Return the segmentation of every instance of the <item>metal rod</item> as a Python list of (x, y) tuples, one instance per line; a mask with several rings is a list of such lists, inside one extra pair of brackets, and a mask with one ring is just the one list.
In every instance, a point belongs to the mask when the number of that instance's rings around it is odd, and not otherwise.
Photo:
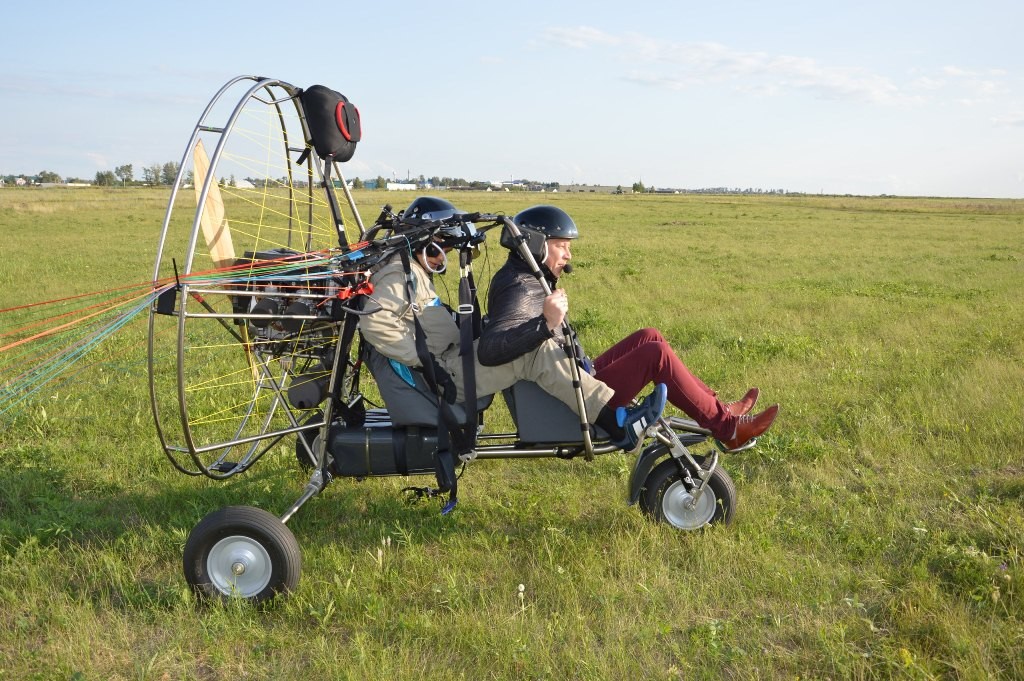
[(313, 472), (310, 481), (306, 486), (303, 493), (300, 497), (280, 518), (281, 522), (286, 524), (297, 511), (310, 499), (320, 492), (325, 487), (325, 481), (321, 468), (316, 468)]
[(341, 181), (342, 190), (345, 195), (353, 214), (360, 232), (360, 237), (362, 238), (366, 231), (359, 212), (354, 199), (349, 189), (342, 172), (335, 161), (335, 168), (337, 175)]
[(183, 316), (190, 318), (213, 319), (234, 319), (257, 320), (311, 320), (309, 321), (322, 320), (327, 322), (332, 320), (314, 315), (284, 315), (264, 314), (242, 313), (187, 313)]
[(257, 297), (261, 298), (272, 297), (299, 298), (319, 300), (327, 299), (331, 297), (324, 294), (304, 293), (285, 291), (274, 291), (270, 292), (264, 291), (248, 291), (244, 290), (234, 291), (230, 289), (207, 289), (190, 286), (188, 291), (193, 294), (218, 295), (220, 294), (232, 296), (247, 297)]
[(195, 448), (188, 451), (198, 454), (216, 450), (221, 448), (250, 443), (272, 438), (285, 436), (291, 434), (313, 429), (319, 427), (319, 424), (313, 424), (286, 428), (253, 436), (249, 436), (219, 443)]

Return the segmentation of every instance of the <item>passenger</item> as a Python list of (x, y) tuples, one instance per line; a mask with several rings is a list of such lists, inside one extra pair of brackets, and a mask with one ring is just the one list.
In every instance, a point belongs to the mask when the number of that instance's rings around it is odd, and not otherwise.
[(585, 369), (599, 381), (614, 391), (607, 404), (613, 407), (627, 405), (651, 381), (667, 386), (668, 400), (731, 450), (768, 430), (780, 408), (776, 403), (755, 416), (749, 414), (758, 397), (758, 388), (752, 388), (737, 402), (723, 403), (676, 355), (660, 332), (652, 328), (641, 329), (616, 344), (591, 362), (586, 357), (576, 338), (565, 339), (560, 328), (569, 308), (566, 290), (556, 288), (561, 274), (570, 270), (570, 242), (579, 236), (577, 227), (569, 215), (558, 207), (541, 205), (523, 210), (512, 219), (519, 228), (537, 231), (546, 237), (546, 252), (538, 261), (552, 291), (548, 296), (524, 259), (514, 249), (492, 280), (488, 298), (488, 323), (479, 341), (478, 358), (484, 366), (503, 365), (541, 346), (575, 344)]
[[(384, 356), (408, 367), (421, 368), (421, 363), (415, 345), (414, 318), (418, 316), (434, 366), (438, 385), (449, 403), (461, 402), (465, 400), (459, 329), (449, 310), (441, 304), (433, 283), (433, 275), (444, 270), (446, 263), (446, 250), (443, 234), (441, 239), (413, 245), (413, 256), (410, 260), (413, 301), (407, 296), (406, 273), (399, 253), (371, 276), (374, 291), (371, 297), (382, 309), (359, 319), (359, 326), (364, 338)], [(578, 413), (571, 361), (560, 346), (548, 338), (506, 361), (483, 367), (474, 357), (476, 389), (479, 396), (494, 394), (522, 380), (533, 381)], [(658, 419), (665, 405), (665, 388), (660, 386), (636, 408), (617, 410), (608, 404), (614, 390), (588, 374), (581, 374), (581, 381), (588, 420), (606, 431), (616, 446), (631, 451), (641, 443), (644, 428)], [(404, 210), (402, 218), (443, 219), (458, 212), (449, 202), (433, 197), (418, 197)]]

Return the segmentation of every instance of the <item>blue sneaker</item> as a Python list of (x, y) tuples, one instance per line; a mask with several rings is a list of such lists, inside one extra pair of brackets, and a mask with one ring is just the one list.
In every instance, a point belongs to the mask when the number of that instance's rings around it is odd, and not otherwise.
[(648, 427), (652, 425), (661, 417), (667, 402), (667, 388), (665, 384), (658, 383), (654, 389), (638, 406), (629, 408), (619, 407), (616, 411), (616, 418), (618, 425), (624, 429), (625, 435), (621, 441), (613, 442), (616, 447), (631, 452), (638, 448)]

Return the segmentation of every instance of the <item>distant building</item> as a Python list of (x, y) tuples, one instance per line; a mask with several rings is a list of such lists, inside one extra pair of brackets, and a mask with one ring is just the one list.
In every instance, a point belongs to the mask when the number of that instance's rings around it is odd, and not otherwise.
[(385, 188), (389, 191), (413, 191), (417, 189), (417, 185), (414, 183), (404, 183), (388, 181)]
[(590, 193), (613, 194), (617, 192), (618, 186), (602, 185), (572, 184), (560, 187), (563, 192), (574, 193)]

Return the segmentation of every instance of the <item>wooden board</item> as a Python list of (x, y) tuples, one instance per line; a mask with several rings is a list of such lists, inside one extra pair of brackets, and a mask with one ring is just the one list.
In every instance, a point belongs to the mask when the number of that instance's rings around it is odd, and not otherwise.
[[(235, 264), (235, 255), (229, 226), (224, 216), (224, 202), (215, 178), (214, 178), (202, 209), (200, 221), (203, 234), (211, 257), (216, 267), (225, 267)], [(198, 140), (193, 152), (193, 185), (198, 203), (209, 169), (209, 159), (203, 145), (202, 140)]]

